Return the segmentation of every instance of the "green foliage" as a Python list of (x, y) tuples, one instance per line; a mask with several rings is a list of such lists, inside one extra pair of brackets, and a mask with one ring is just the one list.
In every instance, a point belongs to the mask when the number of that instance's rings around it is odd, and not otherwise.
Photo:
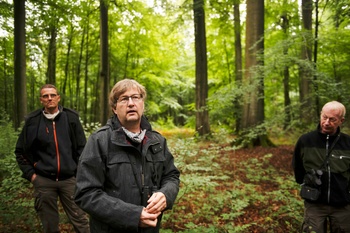
[(21, 177), (22, 173), (17, 165), (14, 153), (14, 150), (17, 138), (17, 133), (15, 132), (11, 123), (6, 115), (2, 114), (0, 122), (0, 164), (3, 164), (0, 168), (0, 185), (0, 224), (3, 232), (23, 232), (25, 228), (31, 232), (36, 232), (35, 230), (38, 224), (34, 210), (32, 200), (30, 194), (31, 193), (29, 183)]
[(82, 121), (83, 129), (84, 129), (86, 138), (87, 138), (94, 132), (99, 128), (101, 127), (101, 124), (98, 122), (86, 123), (85, 125)]
[[(191, 2), (137, 1), (107, 1), (109, 18), (109, 33), (110, 87), (119, 80), (126, 77), (136, 79), (146, 87), (149, 95), (146, 104), (146, 114), (152, 122), (167, 123), (171, 120), (173, 125), (195, 128), (195, 62), (193, 38), (193, 15)], [(270, 0), (265, 5), (265, 40), (264, 65), (261, 70), (264, 74), (264, 112), (266, 121), (273, 121), (277, 116), (283, 116), (283, 120), (276, 121), (274, 126), (280, 128), (291, 126), (302, 128), (306, 126), (298, 124), (300, 107), (299, 92), (299, 69), (306, 66), (310, 71), (313, 91), (309, 94), (313, 98), (318, 98), (321, 104), (332, 99), (341, 100), (346, 107), (350, 106), (350, 92), (343, 83), (349, 83), (349, 54), (348, 5), (347, 1), (320, 2), (320, 21), (318, 39), (318, 63), (300, 59), (300, 49), (303, 42), (304, 33), (301, 29), (300, 1), (280, 1)], [(46, 82), (47, 66), (50, 37), (50, 28), (54, 27), (57, 33), (56, 42), (56, 84), (61, 93), (61, 103), (80, 112), (85, 122), (90, 123), (98, 120), (100, 58), (99, 47), (99, 2), (94, 1), (72, 2), (61, 0), (53, 3), (26, 1), (26, 28), (27, 80), (28, 112), (39, 107), (38, 95), (39, 87)], [(235, 41), (233, 22), (233, 1), (205, 1), (207, 51), (208, 57), (208, 108), (211, 128), (222, 127), (234, 133), (238, 115), (242, 116), (241, 110), (236, 108), (235, 102), (244, 103), (242, 96), (248, 91), (250, 87), (241, 87), (235, 78)], [(13, 28), (13, 14), (11, 4), (4, 1), (1, 5), (0, 59), (5, 62), (0, 64), (0, 82), (4, 84), (0, 88), (0, 106), (13, 118), (14, 87)], [(243, 70), (244, 69), (245, 13), (244, 3), (240, 1)], [(289, 72), (289, 95), (291, 102), (289, 106), (285, 106), (284, 79), (285, 67)], [(286, 110), (291, 112), (291, 120), (286, 121)]]
[[(170, 226), (180, 229), (176, 232), (248, 232), (249, 227), (260, 226), (261, 232), (275, 232), (279, 229), (289, 229), (289, 232), (297, 232), (302, 220), (303, 204), (297, 193), (289, 190), (298, 190), (299, 186), (294, 181), (292, 176), (285, 171), (278, 171), (270, 164), (271, 154), (267, 154), (258, 159), (254, 157), (248, 158), (241, 163), (237, 164), (230, 160), (229, 153), (234, 153), (236, 149), (228, 144), (216, 143), (203, 144), (199, 143), (193, 138), (177, 138), (169, 140), (169, 144), (175, 157), (176, 164), (181, 172), (181, 189), (173, 209), (165, 214), (163, 218), (163, 225), (167, 227), (160, 232), (171, 232), (166, 228)], [(241, 225), (237, 219), (253, 209), (258, 211), (258, 215), (261, 219), (252, 219)], [(264, 190), (264, 184), (272, 183), (276, 188)], [(246, 179), (241, 180), (239, 174), (246, 174)], [(220, 134), (219, 138), (223, 138), (226, 134)], [(270, 206), (267, 210), (264, 206)], [(222, 164), (226, 164), (224, 169)], [(232, 166), (232, 170), (227, 168)]]

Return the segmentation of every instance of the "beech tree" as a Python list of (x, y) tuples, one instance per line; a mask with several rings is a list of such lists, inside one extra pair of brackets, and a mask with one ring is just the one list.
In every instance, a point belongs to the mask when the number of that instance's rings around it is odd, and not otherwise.
[(208, 90), (208, 86), (207, 55), (206, 40), (205, 23), (204, 0), (194, 0), (193, 10), (194, 14), (195, 42), (196, 70), (196, 127), (196, 131), (202, 136), (210, 133), (209, 116), (207, 106)]
[[(264, 123), (264, 75), (263, 70), (264, 60), (263, 56), (264, 52), (264, 0), (247, 0), (246, 38), (245, 59), (244, 85), (247, 90), (244, 97), (243, 116), (242, 125), (245, 131)], [(253, 145), (267, 145), (270, 143), (267, 137), (266, 129), (265, 131), (263, 127), (254, 137), (249, 138), (250, 143), (246, 142), (248, 146)]]
[(25, 40), (26, 36), (25, 29), (25, 0), (14, 0), (14, 47), (15, 60), (14, 65), (14, 92), (15, 104), (14, 109), (15, 115), (14, 125), (17, 129), (23, 120), (27, 112), (27, 100), (26, 77), (26, 51)]
[(314, 106), (314, 102), (312, 96), (312, 76), (313, 78), (312, 70), (313, 66), (307, 64), (311, 64), (312, 56), (312, 44), (313, 39), (312, 34), (312, 16), (313, 0), (302, 0), (302, 13), (303, 31), (302, 36), (301, 59), (308, 61), (300, 65), (300, 86), (299, 84), (300, 92), (300, 119), (303, 123), (307, 124), (311, 124), (313, 120)]
[(108, 114), (110, 109), (108, 104), (109, 82), (109, 54), (108, 47), (109, 49), (108, 42), (108, 6), (106, 0), (100, 0), (100, 64), (101, 62), (100, 72), (100, 123), (105, 124), (109, 116)]
[[(241, 31), (240, 8), (240, 0), (235, 0), (234, 3), (234, 23), (235, 45), (235, 82), (238, 89), (242, 88), (242, 52), (241, 35)], [(241, 98), (236, 98), (234, 103), (235, 107), (234, 118), (235, 116), (236, 122), (236, 132), (239, 133), (241, 129), (242, 111), (242, 105), (240, 100), (239, 99)]]

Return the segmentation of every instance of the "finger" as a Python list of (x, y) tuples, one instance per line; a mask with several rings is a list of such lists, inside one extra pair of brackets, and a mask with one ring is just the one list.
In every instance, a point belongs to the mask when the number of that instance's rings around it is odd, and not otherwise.
[(161, 203), (157, 203), (153, 205), (150, 205), (154, 203), (152, 203), (146, 207), (147, 211), (147, 212), (151, 213), (155, 213), (163, 211), (165, 209), (165, 205)]

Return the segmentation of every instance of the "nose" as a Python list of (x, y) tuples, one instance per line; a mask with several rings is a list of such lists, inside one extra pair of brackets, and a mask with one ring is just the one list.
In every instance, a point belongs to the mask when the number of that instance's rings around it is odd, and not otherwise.
[(133, 105), (134, 103), (134, 102), (131, 96), (130, 97), (129, 95), (127, 104), (128, 104), (129, 106), (130, 100)]

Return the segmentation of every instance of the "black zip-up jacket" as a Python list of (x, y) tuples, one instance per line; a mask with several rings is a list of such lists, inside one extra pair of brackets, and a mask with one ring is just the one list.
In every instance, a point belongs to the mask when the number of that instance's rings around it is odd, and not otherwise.
[(18, 138), (15, 150), (16, 159), (20, 168), (23, 173), (22, 177), (30, 181), (33, 174), (37, 174), (53, 180), (62, 180), (67, 179), (75, 175), (77, 167), (77, 162), (86, 142), (85, 134), (79, 119), (78, 113), (73, 110), (59, 106), (60, 113), (52, 120), (47, 119), (43, 114), (43, 109), (39, 109), (31, 113), (26, 117), (24, 126)]
[[(306, 201), (313, 203), (320, 203), (335, 206), (343, 206), (350, 203), (349, 185), (350, 179), (350, 136), (341, 132), (339, 127), (335, 135), (327, 135), (320, 132), (320, 126), (319, 124), (317, 130), (305, 134), (300, 137), (295, 147), (292, 163), (296, 182), (300, 184), (304, 183), (304, 178), (305, 174), (313, 169), (323, 171), (321, 178), (322, 183), (319, 187), (321, 191), (320, 197), (315, 201)], [(327, 150), (331, 152), (327, 161), (326, 159)], [(339, 138), (335, 143), (335, 141), (338, 136)]]
[(152, 130), (151, 126), (144, 116), (142, 117), (141, 128), (147, 130), (142, 143), (142, 148), (135, 147), (127, 138), (116, 116), (108, 120), (107, 124), (90, 136), (81, 156), (79, 162), (79, 168), (77, 174), (75, 201), (86, 213), (90, 214), (90, 227), (91, 233), (137, 233), (135, 232), (154, 233), (159, 232), (161, 218), (162, 214), (158, 218), (158, 225), (154, 228), (139, 228), (139, 224), (141, 213), (143, 208), (141, 191), (142, 185), (142, 172), (144, 175), (144, 184), (150, 187), (155, 186), (157, 192), (161, 192), (165, 195), (167, 204), (167, 209), (171, 209), (174, 203), (179, 190), (179, 171), (174, 164), (174, 159), (167, 146), (165, 138), (158, 133)]

